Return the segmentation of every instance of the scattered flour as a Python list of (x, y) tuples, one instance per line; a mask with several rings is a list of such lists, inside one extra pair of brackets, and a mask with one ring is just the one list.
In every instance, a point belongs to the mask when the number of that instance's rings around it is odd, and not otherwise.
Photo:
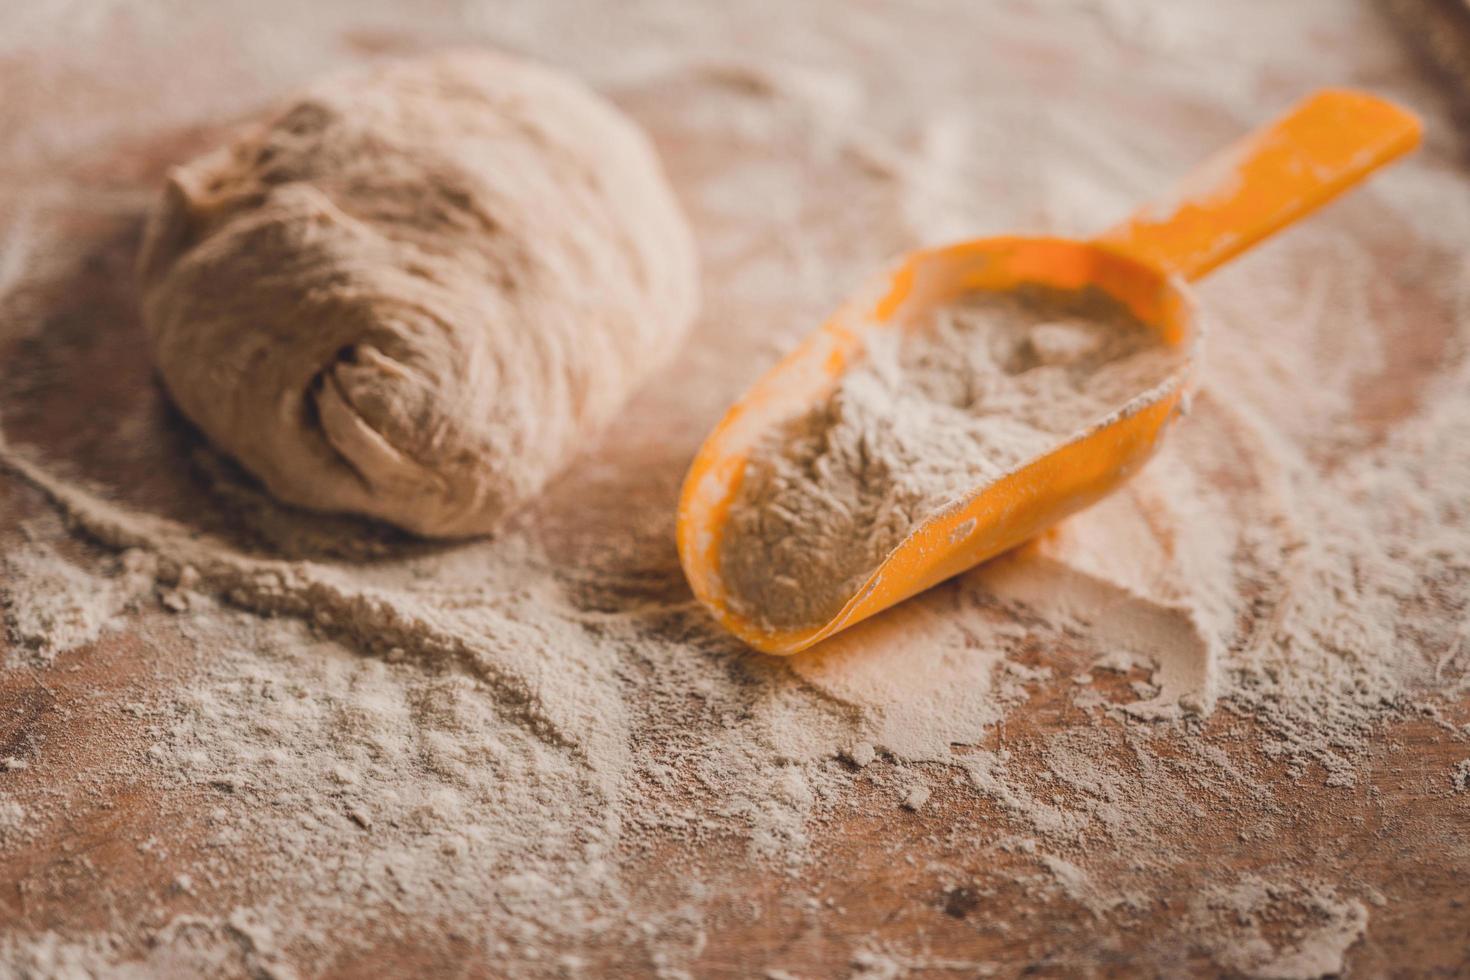
[(933, 792), (928, 786), (920, 784), (912, 787), (905, 793), (901, 804), (904, 808), (913, 812), (921, 811), (930, 798)]
[[(115, 701), (100, 741), (29, 742), (0, 760), (2, 844), (53, 837), (63, 820), (129, 786), (160, 808), (158, 840), (126, 840), (159, 883), (141, 902), (95, 905), (87, 922), (41, 923), (27, 911), (0, 936), (0, 971), (47, 975), (317, 974), (370, 945), (440, 948), (449, 922), (458, 951), (514, 975), (573, 975), (601, 949), (634, 949), (664, 974), (699, 973), (720, 875), (700, 855), (734, 845), (799, 903), (816, 901), (803, 878), (845, 814), (942, 830), (983, 868), (993, 855), (1023, 862), (1026, 893), (1062, 889), (1113, 928), (1168, 881), (1199, 873), (1197, 858), (1166, 844), (1179, 830), (1255, 816), (1239, 832), (1269, 847), (1293, 812), (1270, 788), (1280, 766), (1315, 798), (1348, 792), (1382, 723), (1445, 691), (1464, 690), (1470, 656), (1463, 629), (1470, 583), (1470, 318), (1470, 206), (1454, 154), (1435, 147), (1202, 287), (1213, 335), (1190, 416), (1135, 482), (1034, 544), (785, 662), (751, 656), (711, 624), (682, 586), (671, 541), (676, 484), (706, 429), (758, 371), (898, 250), (1019, 227), (1092, 234), (1299, 89), (1336, 82), (1364, 57), (1374, 81), (1433, 108), (1402, 55), (1336, 0), (1235, 10), (1182, 3), (1150, 17), (1167, 46), (1068, 4), (1055, 21), (1013, 5), (973, 5), (973, 31), (914, 7), (894, 14), (935, 51), (923, 60), (893, 43), (890, 16), (813, 4), (709, 6), (686, 18), (640, 2), (596, 31), (565, 31), (581, 0), (378, 16), (393, 36), (492, 40), (588, 76), (653, 134), (698, 233), (710, 302), (692, 345), (591, 456), (498, 538), (444, 549), (415, 548), (363, 526), (302, 517), (208, 474), (184, 519), (167, 491), (136, 488), (107, 468), (193, 473), (184, 436), (165, 422), (123, 307), (51, 317), (103, 235), (134, 228), (174, 150), (149, 143), (161, 129), (244, 111), (349, 58), (341, 36), (367, 13), (265, 0), (256, 18), (212, 22), (207, 4), (161, 13), (87, 0), (62, 17), (7, 7), (3, 44), (53, 53), (16, 60), (0, 214), (13, 217), (0, 250), (4, 494), (44, 492), (98, 553), (69, 540), (5, 541), (6, 680), (95, 663), (87, 645), (133, 600), (128, 636), (168, 670)], [(1220, 968), (1292, 974), (1340, 969), (1367, 916), (1346, 882), (1279, 885), (1214, 876), (1177, 928)], [(877, 939), (833, 954), (870, 973), (965, 969)], [(640, 877), (674, 840), (692, 857), (655, 901)], [(148, 148), (89, 173), (74, 168), (118, 138)], [(894, 821), (895, 801), (921, 779), (936, 791), (920, 813)], [(1028, 742), (1029, 700), (1071, 721)], [(95, 383), (120, 411), (77, 415), (76, 392)], [(1026, 69), (1026, 51), (1066, 52), (1068, 72)], [(144, 394), (121, 402), (99, 362)], [(85, 441), (37, 423), (45, 415), (74, 420)], [(1076, 345), (1043, 331), (1040, 347), (1061, 359)], [(1310, 59), (1299, 48), (1318, 24), (1333, 25)], [(49, 620), (19, 607), (48, 594)], [(83, 903), (115, 882), (102, 867)]]
[(15, 646), (10, 660), (39, 666), (51, 662), (59, 652), (95, 641), (114, 621), (118, 613), (152, 585), (151, 556), (143, 551), (127, 551), (115, 564), (114, 574), (100, 581), (65, 559), (49, 544), (37, 543), (14, 547), (0, 555), (0, 609), (5, 629)]
[(1343, 899), (1330, 887), (1310, 882), (1278, 883), (1249, 876), (1232, 885), (1209, 888), (1190, 905), (1187, 925), (1199, 935), (1199, 941), (1219, 965), (1242, 974), (1272, 980), (1304, 980), (1343, 973), (1345, 952), (1362, 937), (1370, 918), (1365, 905), (1355, 900)]
[(1153, 391), (1179, 371), (1185, 355), (1096, 287), (1074, 293), (1032, 286), (1007, 293), (973, 293), (933, 310), (913, 323), (872, 334), (860, 363), (847, 372), (827, 400), (769, 435), (753, 450), (729, 517), (719, 563), (733, 609), (771, 629), (809, 628), (829, 621), (885, 558), (915, 527), (964, 495), (1035, 459)]
[(26, 810), (21, 804), (11, 799), (0, 797), (0, 845), (14, 846), (27, 835)]

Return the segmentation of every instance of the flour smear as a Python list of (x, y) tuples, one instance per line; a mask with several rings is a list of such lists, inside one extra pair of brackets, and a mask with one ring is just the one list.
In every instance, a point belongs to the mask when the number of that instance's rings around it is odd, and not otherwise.
[[(1353, 39), (1298, 56), (1319, 23), (1344, 24), (1338, 3), (1266, 5), (1242, 15), (1199, 5), (1070, 4), (1046, 18), (1008, 5), (955, 8), (719, 5), (693, 12), (634, 2), (598, 31), (566, 29), (602, 14), (581, 0), (507, 7), (471, 2), (412, 19), (389, 8), (265, 3), (246, 24), (84, 1), (59, 18), (20, 8), (0, 14), (0, 42), (17, 60), (0, 245), (0, 430), (7, 499), (37, 501), (68, 524), (5, 540), (6, 672), (98, 666), (115, 628), (182, 667), (107, 709), (110, 755), (75, 773), (68, 744), (20, 742), (0, 775), (0, 848), (55, 835), (73, 798), (103, 798), (105, 786), (139, 787), (176, 822), (180, 840), (126, 842), (169, 895), (227, 911), (165, 917), (150, 904), (111, 906), (86, 925), (12, 929), (0, 936), (0, 971), (54, 975), (180, 973), (313, 974), (379, 940), (419, 943), (424, 923), (452, 923), (462, 949), (520, 975), (575, 974), (600, 948), (637, 948), (652, 971), (692, 971), (709, 941), (722, 852), (779, 881), (795, 915), (821, 900), (802, 884), (847, 822), (948, 818), (979, 866), (1028, 863), (1018, 888), (1077, 903), (1100, 923), (1136, 916), (1191, 857), (1165, 842), (1181, 823), (1210, 820), (1201, 792), (1266, 803), (1265, 769), (1280, 766), (1304, 788), (1352, 793), (1377, 726), (1465, 688), (1470, 652), (1462, 626), (1470, 585), (1470, 318), (1463, 243), (1470, 239), (1470, 207), (1451, 151), (1437, 146), (1214, 278), (1201, 292), (1212, 327), (1191, 412), (1136, 481), (1036, 542), (788, 661), (755, 656), (715, 627), (682, 585), (672, 541), (676, 486), (700, 440), (738, 393), (892, 255), (919, 245), (1022, 228), (1083, 237), (1111, 223), (1193, 162), (1316, 84), (1351, 82), (1353, 68), (1412, 104), (1435, 106), (1394, 46), (1352, 15)], [(122, 308), (48, 321), (45, 310), (69, 299), (99, 238), (136, 226), (174, 152), (158, 134), (227, 119), (404, 36), (426, 47), (482, 41), (539, 57), (590, 80), (652, 134), (700, 244), (706, 312), (684, 354), (632, 404), (602, 442), (495, 538), (437, 549), (279, 507), (215, 462), (162, 410)], [(1338, 971), (1377, 911), (1348, 879), (1308, 881), (1286, 866), (1269, 875), (1215, 879), (1177, 919), (1178, 941), (1224, 968), (1295, 977)], [(1023, 752), (1008, 741), (1035, 697), (1057, 698), (1074, 725)], [(896, 975), (932, 961), (875, 939), (852, 953), (852, 969)], [(681, 891), (651, 903), (643, 877), (671, 848)], [(73, 415), (92, 384), (116, 411)], [(46, 419), (78, 419), (61, 439)]]

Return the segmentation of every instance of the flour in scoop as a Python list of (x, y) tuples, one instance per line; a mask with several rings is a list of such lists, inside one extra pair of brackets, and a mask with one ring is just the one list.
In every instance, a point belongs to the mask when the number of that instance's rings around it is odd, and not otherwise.
[(720, 564), (730, 603), (737, 612), (770, 628), (808, 628), (830, 621), (879, 563), (919, 524), (968, 491), (989, 483), (1053, 448), (1167, 380), (1182, 367), (1185, 354), (1102, 290), (1066, 291), (1031, 285), (1010, 293), (976, 292), (934, 310), (905, 328), (877, 332), (869, 342), (863, 362), (847, 372), (828, 399), (769, 435), (753, 451), (729, 517)]

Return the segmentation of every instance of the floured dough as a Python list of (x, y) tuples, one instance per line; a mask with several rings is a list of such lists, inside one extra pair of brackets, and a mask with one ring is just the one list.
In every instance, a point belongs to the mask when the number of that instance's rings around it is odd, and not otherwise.
[(609, 419), (640, 380), (672, 354), (698, 303), (691, 237), (649, 142), (619, 111), (574, 81), (523, 61), (484, 53), (459, 53), (326, 80), (229, 144), (174, 171), (146, 235), (141, 262), (145, 319), (163, 381), (184, 414), (284, 500), (308, 508), (371, 514), (427, 536), (485, 533), (567, 462), (580, 443)]

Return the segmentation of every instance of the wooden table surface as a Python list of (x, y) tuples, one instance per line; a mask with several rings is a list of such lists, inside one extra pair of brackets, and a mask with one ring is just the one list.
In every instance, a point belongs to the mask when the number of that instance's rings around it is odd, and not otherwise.
[[(684, 900), (681, 868), (697, 854), (712, 887), (701, 908), (703, 937), (686, 968), (696, 976), (825, 975), (1166, 975), (1226, 973), (1221, 955), (1180, 924), (1202, 887), (1231, 874), (1273, 881), (1324, 881), (1366, 909), (1364, 935), (1347, 949), (1345, 969), (1356, 976), (1470, 976), (1470, 795), (1451, 776), (1470, 752), (1470, 696), (1461, 695), (1432, 716), (1389, 718), (1377, 732), (1352, 787), (1332, 787), (1263, 752), (1254, 719), (1223, 709), (1199, 725), (1264, 791), (1200, 782), (1160, 833), (1161, 845), (1184, 857), (1165, 873), (1093, 848), (1090, 872), (1139, 901), (1103, 912), (1056, 886), (1031, 853), (973, 849), (972, 830), (1011, 819), (996, 803), (943, 779), (922, 812), (855, 805), (825, 819), (801, 888), (820, 902), (793, 908), (788, 879), (749, 864), (742, 841), (691, 842), (652, 833), (620, 857), (638, 905), (665, 910)], [(197, 437), (171, 412), (153, 378), (140, 332), (131, 270), (144, 211), (165, 165), (209, 144), (213, 132), (181, 110), (172, 123), (140, 135), (99, 123), (95, 140), (67, 133), (10, 154), (11, 183), (0, 189), (0, 228), (35, 219), (39, 200), (68, 250), (59, 276), (17, 284), (5, 280), (9, 252), (0, 247), (0, 413), (7, 439), (44, 457), (51, 467), (137, 507), (174, 516), (197, 514), (209, 493), (192, 463)], [(148, 745), (121, 705), (164, 691), (202, 657), (170, 612), (152, 600), (126, 612), (122, 626), (44, 666), (12, 666), (0, 672), (0, 757), (26, 763), (0, 772), (0, 790), (18, 802), (45, 801), (44, 831), (16, 847), (0, 841), (0, 936), (110, 932), (119, 937), (118, 958), (145, 955), (163, 924), (187, 915), (220, 917), (255, 894), (248, 846), (221, 858), (236, 871), (194, 891), (177, 888), (175, 871), (199, 854), (206, 814), (228, 800), (228, 789), (163, 790), (143, 778), (89, 777)], [(1180, 749), (1121, 721), (1078, 710), (1068, 692), (1088, 661), (1081, 651), (1048, 647), (1027, 656), (1055, 671), (981, 748), (1006, 747), (1020, 768), (1055, 740), (1102, 725), (1114, 736), (1111, 763), (1127, 768), (1142, 741), (1164, 767)], [(305, 970), (331, 976), (498, 975), (505, 966), (457, 940), (453, 925), (404, 914), (382, 937), (319, 952)], [(100, 568), (115, 559), (107, 548), (64, 529), (46, 495), (13, 472), (0, 470), (0, 550), (40, 535), (76, 561)], [(70, 106), (66, 74), (34, 63), (45, 54), (11, 50), (0, 68), (21, 92), (0, 115), (8, 139), (23, 141), (52, 103), (75, 118), (117, 110)], [(589, 944), (577, 950), (590, 975), (643, 975), (658, 969), (655, 948)], [(286, 975), (280, 964), (242, 939), (231, 972)], [(341, 60), (373, 56), (394, 37), (369, 24), (351, 36)], [(1386, 39), (1370, 47), (1363, 73), (1403, 73), (1411, 58), (1388, 59)], [(1301, 926), (1291, 904), (1259, 927), (1268, 939)], [(61, 167), (76, 206), (45, 196), (52, 167)], [(172, 861), (152, 861), (138, 847), (158, 841)], [(1388, 32), (1387, 27), (1358, 11), (1354, 29)], [(672, 548), (662, 574), (679, 588)], [(1457, 141), (1440, 136), (1438, 153), (1458, 152)], [(13, 651), (0, 633), (0, 663)], [(858, 780), (854, 793), (879, 793)]]

